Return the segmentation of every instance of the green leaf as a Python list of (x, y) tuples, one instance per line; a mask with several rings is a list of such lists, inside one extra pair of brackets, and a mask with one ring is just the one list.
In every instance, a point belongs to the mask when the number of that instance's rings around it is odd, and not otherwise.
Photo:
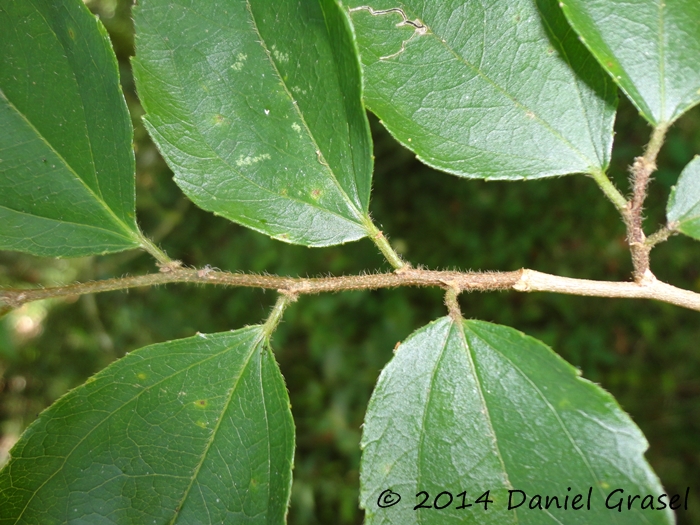
[(0, 474), (0, 524), (121, 523), (219, 524), (223, 523), (284, 524), (290, 489), (294, 439), (294, 429), (284, 382), (260, 325), (226, 333), (199, 336), (145, 347), (119, 360), (59, 400), (34, 422), (11, 451), (11, 460)]
[(119, 83), (117, 63), (104, 27), (88, 10), (81, 0), (24, 0), (5, 2), (0, 7), (0, 180), (0, 249), (17, 250), (43, 256), (70, 257), (119, 251), (139, 246), (140, 234), (135, 221), (134, 168), (131, 122)]
[[(542, 343), (510, 328), (477, 321), (455, 321), (443, 318), (423, 328), (398, 347), (394, 358), (382, 373), (366, 414), (362, 443), (361, 504), (367, 511), (367, 524), (429, 524), (476, 523), (488, 525), (560, 523), (597, 524), (673, 524), (671, 511), (640, 510), (640, 497), (628, 512), (626, 495), (660, 495), (664, 491), (642, 455), (648, 446), (640, 431), (606, 391), (579, 377), (579, 373)], [(442, 510), (413, 508), (424, 499), (415, 497), (420, 490), (430, 494), (426, 505), (436, 505), (435, 499), (443, 490), (451, 492), (454, 502)], [(558, 497), (561, 507), (568, 495), (569, 509), (529, 510), (534, 495), (543, 496)], [(618, 487), (624, 490), (624, 512), (606, 509), (606, 497)], [(403, 498), (394, 507), (380, 508), (377, 504), (384, 490), (391, 490)], [(522, 490), (528, 498), (522, 507), (508, 511), (509, 490)], [(571, 508), (576, 493), (584, 496), (575, 504), (584, 506), (579, 512)], [(437, 500), (437, 506), (447, 505), (450, 496), (444, 494)], [(522, 500), (522, 494), (513, 492), (513, 506)], [(591, 510), (585, 510), (589, 487), (591, 491)], [(393, 495), (385, 492), (382, 503), (387, 504)], [(611, 496), (612, 505), (619, 499), (619, 492)], [(485, 511), (483, 501), (492, 500)], [(475, 503), (488, 490), (490, 494)], [(462, 503), (472, 506), (457, 509)]]
[(524, 179), (604, 170), (608, 165), (612, 143), (612, 129), (617, 100), (615, 87), (576, 38), (554, 0), (514, 0), (506, 2), (476, 2), (469, 0), (438, 2), (432, 0), (374, 1), (369, 9), (362, 0), (351, 0), (351, 16), (357, 34), (366, 81), (365, 98), (367, 105), (402, 144), (412, 150), (428, 165), (465, 177), (489, 179)]
[(671, 123), (700, 101), (700, 31), (697, 24), (700, 19), (700, 4), (697, 0), (649, 1), (603, 0), (562, 0), (561, 5), (572, 26), (599, 61), (648, 121), (654, 125)]
[(684, 169), (679, 177), (678, 184), (672, 189), (667, 206), (667, 219), (670, 229), (678, 231), (696, 239), (700, 240), (700, 156), (696, 156)]
[(346, 16), (332, 0), (298, 2), (294, 0), (227, 0), (216, 3), (191, 0), (144, 0), (136, 10), (137, 56), (133, 64), (140, 96), (146, 110), (146, 126), (172, 169), (179, 187), (199, 206), (280, 240), (311, 246), (327, 246), (367, 236), (372, 164), (371, 144), (367, 119), (362, 105), (360, 68)]

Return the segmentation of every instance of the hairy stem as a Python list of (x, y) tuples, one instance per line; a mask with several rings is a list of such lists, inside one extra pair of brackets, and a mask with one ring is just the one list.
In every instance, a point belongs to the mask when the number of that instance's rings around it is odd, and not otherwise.
[(671, 229), (666, 226), (662, 226), (658, 231), (651, 235), (646, 238), (645, 244), (652, 248), (658, 244), (666, 241), (670, 237), (678, 233)]
[(608, 177), (602, 170), (591, 171), (590, 175), (598, 185), (603, 192), (623, 216), (627, 213), (628, 205), (627, 201), (623, 195)]
[(459, 288), (454, 287), (450, 287), (446, 292), (445, 297), (445, 305), (447, 306), (448, 310), (450, 316), (453, 320), (458, 321), (462, 318), (461, 311), (458, 300), (458, 296), (460, 292)]
[(171, 265), (174, 261), (162, 250), (158, 247), (149, 239), (141, 233), (139, 237), (139, 240), (141, 247), (156, 259), (160, 265), (165, 266)]
[(654, 244), (647, 243), (643, 228), (643, 210), (651, 176), (656, 169), (656, 159), (663, 143), (668, 127), (665, 123), (654, 128), (650, 141), (647, 146), (644, 155), (636, 158), (630, 170), (631, 175), (632, 195), (627, 206), (627, 213), (623, 215), (627, 228), (628, 243), (630, 247), (634, 269), (634, 278), (639, 283), (650, 274), (650, 263), (649, 254)]
[(384, 235), (374, 224), (368, 217), (365, 223), (365, 225), (368, 235), (388, 261), (396, 270), (401, 270), (407, 267), (411, 266), (402, 259), (392, 248), (388, 240)]
[(392, 273), (316, 278), (298, 278), (270, 275), (240, 274), (217, 271), (208, 268), (198, 269), (177, 268), (169, 271), (139, 276), (111, 279), (49, 288), (0, 290), (0, 311), (9, 307), (16, 308), (32, 301), (170, 283), (190, 283), (211, 284), (235, 287), (248, 287), (277, 290), (293, 300), (293, 296), (350, 290), (363, 290), (409, 286), (422, 287), (438, 287), (445, 290), (466, 291), (497, 291), (512, 290), (524, 292), (554, 292), (574, 295), (619, 298), (640, 298), (657, 300), (694, 310), (700, 311), (700, 293), (684, 290), (659, 281), (651, 273), (639, 282), (612, 282), (567, 278), (525, 269), (516, 271), (487, 273), (427, 270), (408, 268)]
[(272, 334), (273, 334), (282, 318), (284, 311), (288, 305), (296, 300), (296, 296), (289, 294), (280, 294), (271, 312), (263, 326), (263, 331), (268, 342)]

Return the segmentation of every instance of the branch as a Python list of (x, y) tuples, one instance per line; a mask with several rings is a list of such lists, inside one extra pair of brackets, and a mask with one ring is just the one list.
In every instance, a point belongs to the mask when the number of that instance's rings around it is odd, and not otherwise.
[(647, 243), (643, 228), (643, 208), (651, 176), (656, 169), (656, 159), (663, 143), (668, 126), (663, 124), (654, 128), (650, 141), (646, 148), (644, 156), (636, 158), (631, 168), (632, 195), (626, 211), (623, 215), (627, 228), (628, 243), (631, 250), (635, 281), (639, 282), (643, 280), (650, 267), (649, 254), (654, 244)]
[(529, 292), (540, 291), (585, 296), (616, 298), (628, 298), (651, 299), (672, 304), (693, 310), (700, 311), (700, 294), (687, 290), (681, 289), (658, 280), (649, 270), (639, 282), (617, 282), (595, 281), (562, 277), (525, 269), (521, 279), (513, 288), (518, 291)]
[(654, 128), (650, 141), (646, 147), (644, 155), (640, 157), (636, 157), (633, 164), (630, 168), (632, 195), (629, 201), (623, 196), (603, 171), (595, 170), (589, 173), (596, 182), (603, 192), (616, 207), (620, 213), (626, 226), (628, 244), (630, 248), (634, 270), (634, 277), (636, 282), (640, 283), (647, 278), (647, 274), (650, 270), (650, 253), (655, 245), (666, 240), (672, 233), (663, 229), (647, 239), (643, 230), (643, 209), (651, 176), (656, 169), (656, 159), (663, 143), (668, 126), (665, 122)]
[(315, 278), (296, 278), (270, 275), (238, 274), (213, 270), (209, 268), (193, 269), (164, 267), (160, 273), (90, 282), (50, 288), (0, 290), (0, 311), (21, 306), (31, 301), (171, 283), (190, 283), (211, 284), (235, 287), (247, 287), (276, 290), (292, 298), (296, 296), (350, 290), (365, 290), (408, 286), (423, 287), (438, 287), (445, 290), (466, 291), (497, 291), (512, 290), (524, 292), (553, 292), (573, 295), (618, 298), (639, 298), (656, 300), (695, 310), (700, 312), (700, 294), (678, 288), (658, 280), (649, 272), (638, 282), (618, 282), (594, 281), (562, 277), (525, 269), (516, 271), (491, 273), (444, 271), (405, 268), (391, 273)]

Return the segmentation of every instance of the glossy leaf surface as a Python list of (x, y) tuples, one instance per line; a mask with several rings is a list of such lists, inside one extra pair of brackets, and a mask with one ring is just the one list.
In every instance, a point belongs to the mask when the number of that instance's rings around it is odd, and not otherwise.
[(80, 0), (53, 2), (45, 0), (5, 1), (0, 6), (0, 177), (0, 249), (17, 250), (43, 256), (78, 256), (118, 251), (139, 246), (139, 233), (135, 221), (134, 168), (131, 122), (119, 84), (117, 63), (105, 30)]
[(428, 165), (465, 177), (492, 179), (516, 179), (535, 178), (604, 169), (609, 162), (616, 97), (615, 88), (571, 30), (556, 2), (548, 0), (518, 0), (488, 3), (459, 0), (436, 2), (431, 0), (373, 1), (370, 6), (359, 0), (352, 0), (350, 13), (357, 34), (366, 81), (365, 98), (367, 105), (402, 144), (412, 150)]
[(198, 206), (281, 240), (312, 246), (334, 245), (366, 236), (372, 164), (369, 128), (361, 101), (360, 68), (346, 16), (332, 0), (310, 1), (226, 0), (217, 4), (192, 0), (144, 0), (136, 10), (137, 54), (134, 66), (140, 97), (147, 111), (146, 125), (174, 173), (178, 185)]
[(667, 209), (667, 219), (671, 228), (696, 239), (700, 240), (700, 156), (696, 156), (684, 169), (680, 176), (677, 186), (672, 190)]
[[(556, 523), (577, 524), (672, 524), (670, 511), (640, 510), (639, 500), (632, 510), (619, 513), (604, 506), (608, 494), (619, 487), (627, 494), (662, 494), (664, 490), (642, 456), (648, 445), (641, 433), (610, 395), (597, 386), (579, 377), (578, 372), (542, 343), (510, 328), (477, 321), (456, 322), (445, 317), (419, 330), (397, 348), (395, 357), (382, 373), (367, 411), (362, 441), (361, 504), (366, 509), (368, 524), (439, 524), (474, 523), (499, 525)], [(558, 509), (552, 504), (546, 511), (544, 496), (558, 496), (561, 507), (568, 494), (570, 506), (576, 493), (583, 496), (576, 503), (582, 510)], [(508, 510), (509, 490), (522, 490), (528, 499), (520, 508)], [(388, 503), (386, 489), (402, 496), (396, 505), (382, 509), (377, 502)], [(542, 510), (529, 508), (535, 494), (542, 496)], [(413, 510), (425, 497), (414, 497), (421, 491), (427, 491), (426, 508)], [(515, 491), (511, 503), (516, 506), (524, 497)], [(586, 507), (589, 487), (591, 491), (590, 511)], [(485, 498), (493, 500), (484, 510)], [(488, 489), (489, 495), (476, 502)]]
[(574, 28), (599, 61), (648, 121), (653, 124), (667, 123), (675, 120), (685, 111), (700, 101), (700, 29), (697, 24), (700, 19), (700, 2), (693, 0), (650, 1), (646, 0), (561, 0), (562, 8)]
[(227, 333), (202, 336), (149, 346), (129, 354), (59, 400), (32, 424), (11, 452), (12, 459), (0, 474), (0, 523), (30, 523), (46, 525), (64, 523), (283, 524), (290, 492), (294, 431), (285, 385), (270, 349), (264, 342), (262, 328), (256, 326)]

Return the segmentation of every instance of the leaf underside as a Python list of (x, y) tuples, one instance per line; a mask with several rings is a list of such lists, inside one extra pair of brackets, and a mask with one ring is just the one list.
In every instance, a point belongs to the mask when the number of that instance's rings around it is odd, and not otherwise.
[(57, 401), (34, 422), (11, 451), (11, 460), (0, 473), (0, 524), (20, 523), (49, 525), (61, 523), (284, 524), (290, 490), (294, 440), (294, 430), (286, 387), (260, 325), (231, 332), (209, 335), (149, 346), (127, 355)]
[(612, 143), (612, 129), (617, 100), (615, 86), (602, 72), (593, 57), (577, 39), (554, 0), (521, 0), (483, 3), (464, 0), (437, 2), (427, 0), (373, 1), (370, 6), (359, 0), (351, 0), (350, 13), (356, 30), (366, 81), (365, 98), (368, 108), (376, 114), (391, 133), (428, 165), (465, 177), (489, 179), (525, 179), (604, 170), (608, 165)]
[(135, 222), (134, 163), (131, 122), (119, 84), (117, 63), (105, 30), (80, 0), (57, 2), (28, 0), (4, 3), (0, 8), (0, 179), (0, 249), (17, 250), (43, 256), (68, 257), (119, 251), (139, 246), (139, 232)]
[(684, 169), (679, 178), (677, 186), (673, 188), (668, 202), (667, 213), (667, 220), (672, 229), (677, 230), (700, 241), (700, 156), (696, 156)]
[(311, 246), (324, 246), (350, 241), (366, 236), (372, 167), (371, 144), (367, 119), (362, 105), (360, 68), (347, 20), (333, 0), (299, 2), (291, 0), (226, 0), (215, 4), (193, 0), (144, 0), (135, 11), (137, 56), (133, 63), (139, 94), (147, 112), (144, 122), (174, 173), (177, 184), (200, 207), (281, 240)]
[[(506, 327), (475, 321), (455, 322), (449, 318), (443, 318), (419, 330), (397, 348), (396, 355), (382, 373), (367, 410), (362, 441), (361, 504), (367, 511), (367, 524), (448, 524), (452, 523), (521, 524), (565, 523), (570, 524), (669, 524), (674, 522), (670, 511), (640, 510), (638, 502), (636, 509), (622, 513), (605, 508), (605, 498), (613, 489), (622, 488), (626, 494), (663, 494), (662, 487), (642, 456), (648, 445), (639, 430), (608, 393), (586, 380), (542, 343)], [(529, 509), (530, 498), (538, 494), (557, 497), (563, 508), (566, 495), (584, 494), (583, 503), (592, 486), (591, 510)], [(429, 505), (442, 491), (450, 491), (456, 502), (444, 509), (413, 509), (418, 491), (430, 493)], [(529, 499), (523, 507), (508, 511), (508, 490), (523, 490)], [(378, 496), (387, 488), (403, 496), (394, 507), (378, 508)], [(486, 511), (474, 501), (488, 489), (493, 502)], [(466, 490), (469, 508), (455, 509), (463, 501), (456, 496)], [(438, 503), (444, 505), (448, 499), (445, 495)]]
[(599, 61), (648, 121), (654, 125), (671, 123), (700, 101), (700, 31), (697, 24), (700, 19), (700, 3), (695, 0), (651, 1), (605, 0), (561, 0), (562, 8), (574, 28)]

